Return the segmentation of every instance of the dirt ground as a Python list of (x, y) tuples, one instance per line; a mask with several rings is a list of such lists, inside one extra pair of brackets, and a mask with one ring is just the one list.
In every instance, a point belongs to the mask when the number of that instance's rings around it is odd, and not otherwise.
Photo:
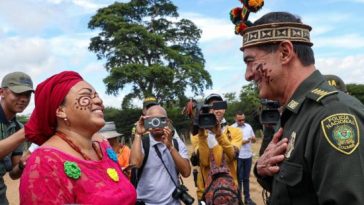
[[(7, 191), (7, 195), (10, 205), (15, 205), (19, 204), (19, 195), (18, 190), (19, 184), (19, 180), (11, 180), (7, 174), (4, 178), (5, 182), (8, 187)], [(257, 182), (252, 172), (251, 171), (250, 182), (250, 190), (251, 198), (255, 201), (257, 205), (262, 205), (264, 204), (262, 198), (262, 189)], [(194, 187), (193, 175), (191, 174), (192, 175), (188, 178), (184, 179), (184, 183), (187, 187), (189, 189), (189, 193), (196, 199), (197, 199), (195, 186)], [(254, 155), (253, 159), (254, 163), (257, 160), (261, 141), (259, 138), (255, 144), (253, 144), (253, 151)], [(196, 200), (195, 204), (197, 205), (197, 200)]]

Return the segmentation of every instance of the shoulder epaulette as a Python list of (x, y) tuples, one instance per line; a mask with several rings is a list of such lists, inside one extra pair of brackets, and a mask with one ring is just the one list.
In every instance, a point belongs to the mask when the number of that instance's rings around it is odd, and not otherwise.
[(334, 87), (329, 86), (325, 84), (322, 84), (317, 87), (313, 89), (307, 94), (307, 98), (309, 98), (316, 101), (316, 102), (320, 102), (322, 99), (328, 96), (335, 94), (339, 93), (338, 92)]

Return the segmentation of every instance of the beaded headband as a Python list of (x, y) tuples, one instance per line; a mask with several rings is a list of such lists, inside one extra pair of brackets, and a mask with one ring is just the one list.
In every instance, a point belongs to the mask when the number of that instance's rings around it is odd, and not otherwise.
[(243, 44), (241, 50), (247, 47), (270, 43), (279, 42), (285, 40), (289, 40), (292, 42), (296, 42), (308, 44), (310, 46), (314, 45), (310, 40), (310, 35), (311, 27), (307, 25), (301, 23), (285, 22), (281, 22), (279, 23), (272, 23), (249, 27), (242, 31), (243, 39)]

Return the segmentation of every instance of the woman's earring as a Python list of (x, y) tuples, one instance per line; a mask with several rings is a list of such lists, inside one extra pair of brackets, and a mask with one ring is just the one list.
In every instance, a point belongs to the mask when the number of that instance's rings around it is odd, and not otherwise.
[(68, 120), (66, 116), (65, 118), (63, 118), (64, 121), (67, 126), (70, 126), (70, 122)]

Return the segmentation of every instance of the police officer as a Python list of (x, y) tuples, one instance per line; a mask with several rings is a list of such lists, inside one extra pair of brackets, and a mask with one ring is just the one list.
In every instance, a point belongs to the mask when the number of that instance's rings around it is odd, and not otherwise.
[(245, 78), (249, 81), (254, 81), (258, 88), (260, 97), (278, 101), (284, 108), (281, 118), (281, 128), (274, 136), (264, 153), (258, 160), (255, 166), (255, 173), (263, 187), (271, 191), (271, 204), (275, 205), (302, 204), (344, 204), (357, 205), (364, 204), (364, 106), (356, 99), (330, 86), (321, 73), (314, 66), (315, 61), (309, 34), (311, 27), (302, 23), (297, 16), (284, 12), (272, 12), (263, 16), (242, 32), (244, 38), (242, 49), (246, 66)]

